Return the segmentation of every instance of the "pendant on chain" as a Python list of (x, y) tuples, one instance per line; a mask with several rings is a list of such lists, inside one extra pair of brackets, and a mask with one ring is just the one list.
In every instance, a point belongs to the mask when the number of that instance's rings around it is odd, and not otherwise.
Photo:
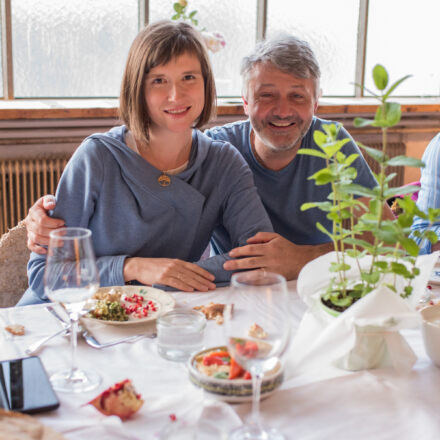
[(157, 180), (160, 186), (165, 187), (170, 185), (171, 181), (170, 177), (166, 174), (163, 171), (162, 173), (158, 178)]

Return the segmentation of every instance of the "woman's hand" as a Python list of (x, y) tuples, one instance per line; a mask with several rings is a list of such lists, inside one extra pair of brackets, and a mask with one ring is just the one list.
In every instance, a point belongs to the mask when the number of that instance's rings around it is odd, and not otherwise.
[(143, 258), (135, 257), (126, 259), (124, 265), (124, 278), (126, 282), (134, 280), (146, 285), (161, 284), (169, 286), (185, 292), (214, 290), (216, 286), (213, 282), (215, 278), (212, 274), (195, 264), (176, 259), (160, 258)]
[(30, 250), (39, 254), (46, 254), (47, 250), (41, 245), (49, 245), (49, 232), (64, 226), (64, 220), (52, 218), (47, 215), (48, 211), (54, 209), (56, 204), (54, 195), (47, 195), (38, 199), (35, 203), (29, 210), (28, 214), (25, 220), (28, 238), (27, 246)]

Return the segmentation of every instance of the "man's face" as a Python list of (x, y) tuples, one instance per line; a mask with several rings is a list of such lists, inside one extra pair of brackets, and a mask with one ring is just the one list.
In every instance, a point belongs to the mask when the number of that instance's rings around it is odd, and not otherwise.
[(247, 99), (243, 96), (245, 113), (249, 116), (256, 138), (256, 142), (262, 142), (264, 146), (274, 152), (285, 152), (299, 147), (302, 139), (308, 130), (318, 105), (315, 95), (315, 83), (313, 79), (304, 79), (282, 72), (270, 63), (258, 63), (249, 75), (247, 90)]

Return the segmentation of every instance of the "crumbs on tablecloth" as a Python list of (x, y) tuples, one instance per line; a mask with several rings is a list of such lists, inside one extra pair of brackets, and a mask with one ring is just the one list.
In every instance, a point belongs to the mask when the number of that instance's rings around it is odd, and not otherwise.
[(5, 329), (10, 333), (17, 336), (21, 336), (25, 334), (25, 328), (23, 325), (17, 324), (11, 324), (5, 327)]
[[(217, 324), (222, 325), (223, 323), (223, 315), (226, 304), (220, 304), (211, 302), (207, 305), (193, 307), (194, 310), (198, 310), (202, 312), (205, 316), (207, 320), (215, 320)], [(233, 304), (231, 304), (231, 314), (233, 309)]]

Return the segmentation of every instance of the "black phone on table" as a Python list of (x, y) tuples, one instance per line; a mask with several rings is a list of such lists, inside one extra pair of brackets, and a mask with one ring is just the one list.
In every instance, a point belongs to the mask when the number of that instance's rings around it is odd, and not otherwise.
[(0, 407), (6, 409), (30, 414), (55, 409), (59, 407), (59, 401), (51, 385), (46, 372), (38, 356), (31, 357), (11, 360), (0, 361)]

